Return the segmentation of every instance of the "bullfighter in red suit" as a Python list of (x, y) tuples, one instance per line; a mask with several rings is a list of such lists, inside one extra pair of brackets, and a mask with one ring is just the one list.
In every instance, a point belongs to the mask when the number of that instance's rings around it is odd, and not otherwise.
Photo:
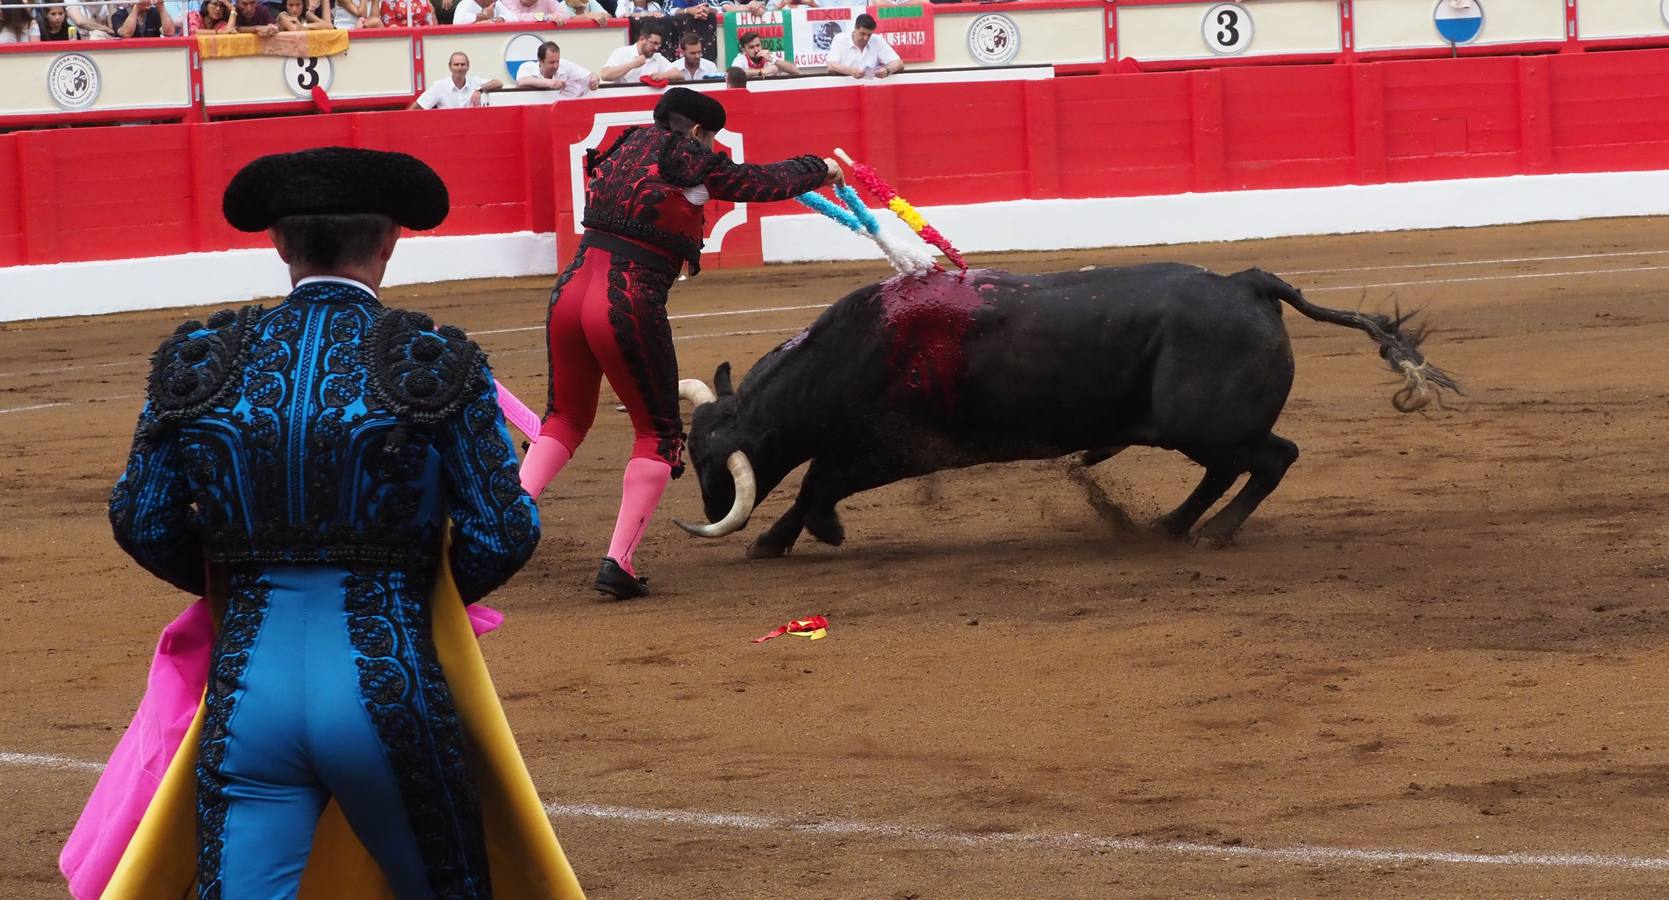
[(587, 152), (585, 233), (574, 259), (555, 284), (547, 319), (550, 383), (547, 413), (519, 473), (524, 490), (536, 498), (572, 457), (593, 424), (603, 376), (627, 407), (636, 437), (624, 477), (622, 502), (607, 556), (603, 560), (593, 587), (618, 599), (647, 595), (647, 580), (637, 576), (632, 557), (669, 479), (682, 473), (683, 430), (679, 403), (677, 362), (665, 307), (668, 291), (686, 264), (690, 275), (698, 274), (705, 227), (703, 205), (709, 199), (746, 202), (787, 200), (842, 178), (836, 162), (806, 154), (768, 165), (737, 164), (712, 146), (714, 135), (725, 127), (725, 108), (715, 99), (683, 87), (668, 90), (654, 110), (654, 125), (631, 128), (605, 152)]

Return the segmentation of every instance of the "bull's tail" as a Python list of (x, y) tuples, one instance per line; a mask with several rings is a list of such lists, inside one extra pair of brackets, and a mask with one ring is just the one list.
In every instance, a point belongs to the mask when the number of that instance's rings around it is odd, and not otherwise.
[(1392, 396), (1393, 407), (1402, 412), (1416, 412), (1435, 400), (1440, 407), (1445, 407), (1442, 391), (1447, 390), (1464, 397), (1465, 391), (1453, 375), (1429, 362), (1418, 349), (1426, 334), (1425, 326), (1412, 322), (1415, 313), (1402, 314), (1399, 309), (1395, 318), (1380, 314), (1367, 314), (1318, 306), (1309, 302), (1299, 290), (1277, 277), (1254, 267), (1232, 277), (1253, 284), (1264, 296), (1286, 302), (1303, 315), (1313, 320), (1360, 329), (1373, 339), (1392, 371), (1404, 379), (1404, 386)]

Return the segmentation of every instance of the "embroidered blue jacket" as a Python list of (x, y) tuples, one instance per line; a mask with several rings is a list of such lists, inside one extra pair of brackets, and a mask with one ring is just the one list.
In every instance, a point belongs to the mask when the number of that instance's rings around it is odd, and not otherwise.
[(479, 599), (506, 581), (528, 560), (541, 535), (536, 503), (520, 486), (514, 454), (485, 355), (460, 329), (436, 326), (426, 315), (385, 308), (367, 292), (335, 281), (304, 284), (273, 310), (253, 305), (182, 325), (157, 351), (127, 468), (111, 495), (109, 513), (117, 542), (147, 570), (187, 592), (204, 592), (205, 564), (320, 563), (404, 570), (428, 578), (437, 568), (447, 520), (453, 524), (450, 562), (455, 580), (466, 603)]

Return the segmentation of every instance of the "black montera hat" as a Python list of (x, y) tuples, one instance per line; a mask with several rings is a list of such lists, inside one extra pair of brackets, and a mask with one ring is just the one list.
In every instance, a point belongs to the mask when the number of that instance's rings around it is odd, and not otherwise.
[(283, 217), (299, 215), (383, 214), (410, 230), (433, 229), (445, 219), (450, 208), (447, 187), (435, 171), (417, 158), (401, 153), (332, 146), (260, 157), (243, 167), (230, 181), (223, 196), (223, 215), (239, 231), (255, 232), (267, 229)]
[(706, 94), (682, 87), (668, 89), (661, 97), (655, 109), (654, 115), (656, 122), (665, 122), (668, 114), (676, 113), (714, 133), (723, 129), (726, 122), (726, 113), (722, 104)]

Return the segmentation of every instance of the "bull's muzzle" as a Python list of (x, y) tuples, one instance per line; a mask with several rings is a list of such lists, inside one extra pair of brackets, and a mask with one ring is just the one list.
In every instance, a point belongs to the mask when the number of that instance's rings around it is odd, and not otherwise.
[[(693, 536), (711, 538), (723, 537), (738, 531), (747, 524), (757, 498), (757, 482), (753, 468), (745, 453), (739, 450), (730, 454), (725, 463), (734, 483), (734, 502), (729, 512), (718, 521), (703, 525), (694, 525), (675, 518), (675, 524)], [(699, 406), (717, 400), (714, 391), (699, 380), (687, 379), (679, 382), (680, 398)]]

